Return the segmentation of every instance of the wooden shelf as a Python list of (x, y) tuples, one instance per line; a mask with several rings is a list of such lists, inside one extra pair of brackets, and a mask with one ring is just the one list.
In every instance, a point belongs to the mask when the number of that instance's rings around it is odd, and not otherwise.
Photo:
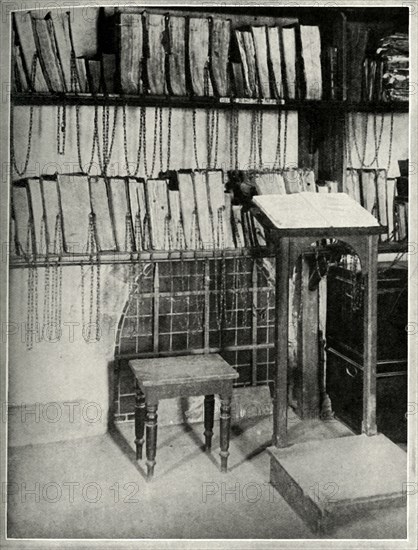
[[(133, 264), (144, 262), (187, 261), (209, 259), (213, 260), (230, 259), (246, 257), (272, 257), (273, 253), (266, 247), (258, 247), (256, 248), (238, 248), (234, 249), (167, 251), (162, 250), (137, 252), (103, 252), (91, 255), (79, 253), (58, 255), (22, 257), (14, 256), (10, 258), (10, 268), (44, 267), (56, 264), (70, 266), (86, 264), (116, 265)], [(407, 244), (398, 242), (379, 243), (379, 253), (402, 252), (407, 252)], [(314, 254), (319, 251), (328, 255), (332, 250), (339, 249), (344, 253), (349, 251), (343, 243), (333, 243), (305, 253), (304, 255)]]
[(202, 97), (158, 96), (147, 95), (141, 96), (125, 96), (113, 94), (108, 95), (102, 94), (62, 94), (19, 93), (12, 95), (12, 104), (18, 106), (52, 106), (73, 105), (88, 106), (101, 105), (142, 107), (140, 106), (157, 107), (188, 108), (207, 108), (230, 109), (234, 107), (241, 109), (287, 110), (304, 111), (315, 110), (327, 112), (390, 112), (409, 113), (409, 102), (385, 103), (352, 103), (336, 100), (322, 100), (318, 101), (308, 100), (282, 100), (266, 99)]
[(151, 262), (156, 261), (160, 262), (177, 260), (186, 261), (200, 260), (208, 258), (213, 260), (230, 259), (241, 257), (265, 257), (271, 255), (266, 247), (260, 247), (256, 248), (246, 248), (210, 250), (202, 250), (166, 251), (162, 250), (137, 252), (103, 252), (91, 255), (85, 254), (64, 254), (60, 256), (51, 254), (47, 257), (43, 255), (38, 256), (24, 257), (13, 256), (10, 260), (10, 268), (43, 267), (56, 264), (69, 266), (73, 265), (92, 264), (90, 263), (105, 265), (133, 264), (141, 262)]
[(408, 250), (408, 243), (406, 242), (386, 242), (388, 241), (379, 243), (378, 252), (381, 253), (399, 253), (404, 252), (405, 254)]

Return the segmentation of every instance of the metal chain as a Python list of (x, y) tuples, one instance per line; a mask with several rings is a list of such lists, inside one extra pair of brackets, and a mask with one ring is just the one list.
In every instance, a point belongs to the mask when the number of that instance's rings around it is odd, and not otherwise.
[(284, 136), (283, 155), (283, 170), (286, 166), (287, 146), (288, 123), (288, 112), (286, 109), (285, 114), (285, 123)]
[(59, 213), (56, 218), (53, 249), (55, 254), (59, 255), (59, 258), (53, 267), (52, 276), (52, 294), (51, 305), (52, 311), (49, 317), (53, 322), (55, 327), (61, 328), (62, 297), (62, 265), (60, 261), (60, 257), (63, 251), (63, 246), (61, 224), (61, 216)]
[(239, 110), (236, 110), (235, 113), (234, 130), (235, 128), (234, 141), (234, 145), (235, 165), (235, 169), (238, 170), (239, 166), (239, 113), (240, 115)]
[(347, 113), (344, 119), (344, 139), (346, 147), (346, 160), (349, 168), (353, 168), (352, 152), (351, 143), (350, 119), (350, 113)]
[(136, 250), (138, 251), (143, 250), (143, 236), (142, 232), (143, 230), (141, 227), (141, 220), (139, 212), (137, 212), (135, 216), (135, 236)]
[(172, 250), (173, 248), (173, 238), (172, 240), (171, 230), (170, 226), (171, 222), (169, 214), (166, 214), (164, 221), (164, 249), (167, 250)]
[(57, 152), (58, 155), (65, 155), (66, 135), (66, 107), (65, 103), (62, 105), (57, 105), (57, 126), (56, 130)]
[(102, 106), (103, 141), (103, 152), (102, 175), (106, 176), (112, 153), (115, 139), (116, 129), (118, 114), (118, 107), (116, 104), (114, 107), (114, 112), (112, 132), (111, 136), (110, 145), (109, 142), (109, 133), (110, 111), (110, 106)]
[(127, 130), (126, 117), (126, 106), (124, 103), (122, 106), (123, 128), (123, 139), (124, 151), (125, 163), (126, 171), (128, 176), (137, 176), (140, 168), (141, 155), (142, 151), (142, 112), (141, 110), (140, 120), (138, 126), (138, 144), (136, 158), (136, 165), (135, 169), (133, 173), (130, 172), (128, 156)]
[[(211, 168), (215, 169), (217, 165), (218, 152), (219, 140), (219, 110), (215, 109), (211, 110), (208, 108), (206, 111), (206, 118), (207, 140), (207, 163), (208, 169)], [(215, 150), (213, 158), (212, 156), (212, 151), (215, 144)]]
[(93, 123), (94, 127), (93, 132), (91, 153), (90, 157), (89, 164), (86, 171), (84, 171), (84, 166), (82, 161), (81, 150), (80, 113), (80, 107), (77, 103), (76, 108), (76, 138), (78, 159), (79, 167), (81, 172), (89, 174), (92, 168), (94, 161), (94, 157), (97, 146), (97, 151), (99, 160), (99, 164), (101, 164), (100, 157), (100, 147), (98, 133), (98, 106), (99, 105), (95, 104), (94, 109), (94, 121)]
[(26, 333), (26, 346), (29, 351), (33, 348), (33, 326), (32, 328), (33, 320), (33, 270), (32, 266), (29, 266), (28, 271), (27, 296), (27, 310)]
[[(375, 153), (373, 158), (371, 162), (367, 164), (364, 162), (362, 167), (367, 168), (371, 168), (376, 161), (376, 166), (378, 169), (378, 156), (381, 143), (383, 129), (384, 123), (384, 114), (383, 112), (381, 120), (380, 135), (378, 140), (377, 135), (377, 115), (374, 111), (373, 116), (373, 127), (374, 137)], [(366, 117), (368, 116), (366, 113)]]
[(87, 341), (84, 334), (85, 320), (85, 287), (84, 280), (85, 274), (83, 261), (81, 261), (80, 264), (80, 272), (81, 282), (80, 286), (81, 294), (81, 307), (82, 329), (82, 333), (85, 340)]
[(368, 123), (368, 115), (367, 113), (360, 115), (362, 116), (363, 128), (362, 136), (363, 140), (363, 149), (362, 154), (360, 154), (359, 147), (357, 141), (357, 135), (355, 119), (355, 114), (351, 112), (351, 122), (353, 137), (354, 144), (355, 148), (361, 167), (365, 167), (365, 158), (367, 145)]
[(377, 137), (377, 117), (376, 113), (374, 113), (373, 124), (374, 134), (375, 156), (376, 167), (379, 168), (379, 159), (378, 159), (381, 146), (383, 132), (385, 116), (385, 112), (381, 114), (381, 121), (380, 128), (379, 137)]
[(250, 144), (249, 157), (248, 164), (250, 169), (255, 167), (255, 142), (257, 130), (256, 123), (256, 111), (254, 110), (252, 111), (251, 112), (251, 129)]
[(192, 113), (192, 121), (193, 141), (193, 145), (195, 161), (196, 169), (199, 170), (199, 164), (197, 148), (197, 142), (196, 121), (196, 110), (197, 109), (193, 108)]
[(162, 107), (159, 107), (159, 157), (160, 173), (164, 172), (163, 171), (163, 111)]
[(229, 161), (230, 168), (232, 171), (234, 164), (234, 154), (233, 150), (234, 146), (234, 125), (235, 113), (233, 109), (231, 109), (229, 113), (229, 155), (230, 163)]
[(27, 145), (26, 150), (25, 160), (22, 171), (17, 167), (15, 152), (14, 138), (13, 111), (15, 109), (11, 105), (10, 115), (11, 131), (10, 129), (11, 149), (11, 161), (14, 169), (17, 174), (21, 177), (26, 173), (29, 163), (32, 143), (33, 125), (33, 121), (34, 105), (31, 105), (29, 112), (29, 124)]
[(263, 110), (261, 110), (257, 112), (258, 116), (258, 146), (259, 166), (260, 171), (263, 167), (262, 149), (263, 143)]
[(172, 109), (170, 105), (168, 113), (168, 119), (167, 126), (168, 124), (167, 139), (167, 158), (166, 171), (170, 171), (171, 155), (171, 145), (172, 123)]
[(277, 110), (277, 138), (276, 151), (274, 163), (273, 168), (273, 170), (276, 170), (282, 167), (281, 156), (281, 124), (282, 114), (281, 110)]
[(152, 171), (148, 172), (147, 154), (146, 147), (146, 116), (145, 107), (142, 107), (141, 118), (142, 116), (143, 144), (143, 150), (144, 166), (145, 174), (147, 178), (151, 178), (154, 172), (156, 162), (157, 144), (157, 140), (158, 118), (159, 108), (155, 106), (154, 113), (154, 128), (153, 149), (151, 170)]
[(101, 335), (100, 323), (101, 319), (101, 269), (100, 258), (99, 255), (97, 259), (96, 270), (96, 339), (97, 343), (100, 339)]
[[(33, 121), (34, 105), (30, 105), (29, 116), (29, 123), (28, 138), (26, 150), (25, 160), (23, 170), (19, 170), (16, 163), (15, 152), (14, 140), (13, 109), (13, 105), (11, 105), (10, 114), (10, 128), (11, 150), (11, 161), (15, 171), (21, 177), (26, 173), (28, 166), (30, 158), (31, 149), (32, 141), (33, 125)], [(37, 63), (38, 55), (36, 51), (33, 56), (32, 61), (30, 80), (31, 88), (34, 89), (35, 87), (35, 82)]]
[[(226, 291), (225, 259), (225, 255), (222, 253), (220, 264), (220, 272), (221, 282), (218, 296), (218, 300), (214, 300), (217, 306), (217, 313), (216, 315), (218, 330), (221, 331), (225, 317)], [(216, 247), (223, 250), (225, 246), (224, 218), (225, 206), (218, 207), (217, 216), (217, 238)]]
[(391, 162), (392, 154), (393, 140), (394, 120), (394, 113), (395, 112), (391, 111), (390, 132), (389, 145), (388, 158), (388, 162), (386, 170), (386, 173), (389, 174), (389, 171)]

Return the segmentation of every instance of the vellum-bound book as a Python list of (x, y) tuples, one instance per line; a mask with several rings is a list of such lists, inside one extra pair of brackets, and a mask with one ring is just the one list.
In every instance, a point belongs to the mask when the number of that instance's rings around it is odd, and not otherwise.
[(345, 193), (329, 193), (325, 194), (319, 193), (302, 192), (297, 194), (287, 195), (262, 195), (253, 197), (253, 202), (268, 219), (275, 228), (283, 230), (300, 229), (348, 228), (355, 227), (359, 228), (380, 227), (379, 221)]
[(67, 253), (82, 252), (84, 247), (86, 246), (89, 228), (90, 200), (88, 176), (83, 174), (58, 174), (57, 178), (62, 210), (62, 223), (64, 235), (64, 246)]
[(180, 194), (178, 190), (169, 189), (168, 192), (169, 214), (169, 218), (171, 237), (169, 240), (169, 248), (171, 249), (182, 250), (186, 248), (185, 242), (184, 231), (182, 221), (180, 203)]
[(149, 237), (148, 230), (146, 226), (147, 212), (147, 208), (145, 194), (145, 181), (141, 178), (137, 178), (131, 177), (127, 179), (130, 209), (134, 241), (136, 250), (138, 251), (147, 249), (149, 246)]
[(170, 241), (169, 209), (168, 194), (168, 181), (165, 179), (148, 179), (145, 184), (146, 196), (150, 221), (151, 247), (155, 250), (168, 250)]
[(198, 223), (202, 247), (205, 249), (212, 249), (215, 244), (213, 228), (213, 214), (211, 206), (209, 202), (208, 192), (206, 180), (206, 172), (202, 170), (202, 171), (195, 170), (193, 173), (194, 197), (195, 195)]
[(211, 62), (211, 71), (214, 87), (218, 96), (225, 97), (229, 95), (229, 77), (228, 72), (229, 50), (231, 31), (231, 21), (227, 20), (217, 19), (215, 18), (212, 23), (212, 28), (210, 44)]
[(180, 206), (182, 217), (186, 248), (191, 249), (197, 248), (199, 238), (197, 220), (196, 207), (193, 178), (191, 171), (178, 171), (178, 182), (180, 197)]
[(143, 39), (142, 14), (120, 13), (120, 35), (119, 60), (120, 82), (121, 89), (123, 93), (132, 94), (137, 94), (142, 92), (141, 74), (143, 50)]
[(315, 26), (310, 26), (300, 25), (300, 33), (304, 73), (306, 88), (306, 99), (315, 100), (320, 100), (322, 97), (322, 82), (321, 59), (321, 40), (319, 27)]
[(286, 189), (284, 180), (282, 174), (278, 172), (260, 172), (255, 175), (254, 181), (256, 189), (258, 194), (286, 194)]
[(253, 27), (251, 28), (254, 44), (256, 61), (256, 65), (258, 73), (260, 91), (263, 98), (271, 98), (270, 87), (270, 83), (268, 63), (267, 42), (267, 32), (266, 27), (262, 27)]
[(44, 227), (42, 231), (44, 212), (43, 198), (42, 195), (40, 178), (28, 178), (27, 183), (28, 194), (30, 198), (29, 204), (30, 203), (35, 241), (35, 249), (37, 254), (45, 254), (47, 250), (46, 232)]
[(61, 212), (60, 198), (58, 188), (58, 184), (55, 176), (41, 176), (41, 188), (44, 206), (44, 210), (48, 247), (48, 252), (53, 253), (58, 251), (59, 242), (62, 233)]
[(12, 191), (12, 204), (14, 216), (17, 246), (19, 253), (28, 254), (33, 253), (33, 233), (31, 229), (30, 218), (30, 209), (29, 198), (27, 190), (27, 183), (25, 182), (19, 186), (14, 184)]
[(95, 215), (95, 234), (97, 245), (99, 251), (112, 251), (116, 250), (115, 234), (112, 222), (111, 213), (106, 182), (105, 178), (101, 177), (91, 176), (89, 179), (90, 195), (92, 211)]
[(186, 78), (186, 18), (177, 16), (170, 16), (168, 22), (168, 38), (169, 46), (168, 65), (169, 69), (168, 74), (168, 79), (170, 90), (172, 95), (183, 96), (187, 95)]
[(165, 62), (164, 33), (165, 35), (165, 16), (152, 13), (146, 15), (146, 21), (148, 41), (148, 50), (149, 56), (147, 59), (147, 73), (149, 89), (150, 94), (157, 95), (164, 95), (167, 90), (166, 85)]
[(274, 96), (278, 99), (284, 97), (281, 54), (280, 39), (280, 31), (279, 27), (271, 27), (267, 28), (268, 44), (268, 55), (271, 67)]
[(208, 69), (209, 49), (210, 45), (209, 38), (209, 20), (206, 18), (189, 18), (189, 63), (191, 84), (194, 95), (202, 97), (210, 94), (211, 83)]
[(207, 172), (206, 176), (208, 199), (212, 210), (213, 222), (213, 232), (214, 244), (216, 248), (227, 248), (232, 246), (233, 244), (232, 232), (230, 222), (226, 223), (226, 218), (225, 214), (226, 206), (226, 196), (222, 170), (212, 170)]
[(364, 207), (370, 212), (377, 215), (377, 205), (376, 182), (376, 171), (373, 169), (361, 169), (361, 180), (362, 203)]
[[(387, 197), (387, 174), (385, 169), (378, 169), (377, 172), (376, 182), (377, 198), (378, 211), (379, 219), (380, 223), (384, 226), (388, 226)], [(382, 241), (387, 240), (387, 234), (381, 236)]]
[(126, 249), (125, 244), (126, 243), (129, 251), (131, 244), (130, 240), (132, 226), (125, 179), (118, 177), (113, 177), (108, 179), (110, 198), (111, 214), (115, 231), (116, 243), (118, 251), (123, 251)]

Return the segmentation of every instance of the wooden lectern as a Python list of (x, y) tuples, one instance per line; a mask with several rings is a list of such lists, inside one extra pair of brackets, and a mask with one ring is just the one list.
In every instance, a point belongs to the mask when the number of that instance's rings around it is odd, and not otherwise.
[[(307, 192), (291, 195), (261, 195), (253, 198), (258, 217), (267, 232), (267, 240), (274, 249), (276, 257), (276, 318), (275, 337), (276, 367), (273, 418), (273, 446), (269, 450), (271, 457), (271, 482), (295, 510), (317, 531), (323, 530), (334, 512), (344, 510), (351, 513), (356, 509), (404, 503), (402, 482), (406, 479), (406, 454), (383, 436), (376, 436), (376, 364), (377, 302), (377, 258), (379, 234), (385, 230), (372, 215), (347, 195), (343, 193), (317, 194)], [(288, 316), (289, 282), (297, 257), (323, 238), (336, 238), (351, 246), (360, 259), (364, 283), (363, 409), (362, 435), (287, 446), (288, 374)], [(339, 489), (331, 501), (323, 491), (321, 501), (310, 495), (311, 485), (326, 486), (333, 482)], [(376, 468), (376, 459), (380, 469), (386, 462), (390, 471), (383, 470), (378, 477), (366, 474)], [(395, 463), (399, 466), (396, 472), (391, 472)], [(345, 461), (343, 470), (340, 460), (343, 456)], [(357, 496), (355, 487), (361, 492)]]

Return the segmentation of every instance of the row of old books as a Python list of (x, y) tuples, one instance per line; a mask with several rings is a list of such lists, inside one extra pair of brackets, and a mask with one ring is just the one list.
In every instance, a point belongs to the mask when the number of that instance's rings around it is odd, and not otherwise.
[(187, 96), (209, 96), (278, 99), (322, 99), (322, 64), (326, 58), (328, 76), (334, 74), (336, 58), (334, 51), (322, 57), (319, 27), (309, 25), (273, 26), (255, 26), (233, 29), (229, 19), (164, 15), (153, 13), (118, 13), (117, 50), (112, 53), (94, 53), (88, 57), (81, 55), (77, 37), (80, 27), (74, 26), (71, 12), (60, 12), (52, 17), (51, 13), (41, 17), (35, 11), (17, 14), (14, 19), (14, 63), (15, 87), (17, 91), (104, 93), (141, 94)]
[(13, 83), (16, 91), (54, 92), (87, 91), (90, 81), (94, 90), (94, 82), (101, 79), (102, 62), (95, 59), (98, 48), (97, 23), (97, 8), (84, 8), (68, 12), (64, 10), (56, 10), (45, 14), (45, 10), (29, 12), (14, 12), (12, 30)]
[(202, 171), (183, 170), (153, 179), (114, 177), (106, 178), (74, 173), (23, 179), (14, 183), (12, 193), (12, 249), (18, 255), (79, 254), (114, 251), (223, 249), (248, 246), (248, 242), (243, 236), (242, 229), (241, 206), (232, 204), (232, 195), (225, 192), (224, 176), (222, 170)]
[(376, 42), (370, 28), (360, 22), (347, 22), (347, 99), (352, 102), (369, 101), (379, 102), (408, 101), (409, 97), (409, 39), (407, 34), (399, 32), (382, 37)]
[[(350, 169), (347, 170), (346, 181), (346, 192), (366, 209), (374, 215), (383, 226), (387, 227), (387, 232), (381, 235), (381, 241), (392, 240), (403, 240), (407, 231), (407, 206), (406, 209), (402, 207), (402, 216), (397, 215), (399, 210), (398, 205), (408, 203), (397, 196), (397, 187), (395, 178), (389, 178), (385, 169)], [(399, 224), (400, 218), (402, 227), (401, 230)]]

